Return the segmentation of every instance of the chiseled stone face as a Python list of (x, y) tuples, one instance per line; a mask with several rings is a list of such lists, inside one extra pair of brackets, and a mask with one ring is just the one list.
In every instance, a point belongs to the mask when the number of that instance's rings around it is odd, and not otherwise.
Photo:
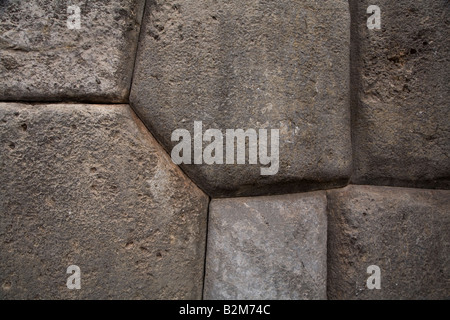
[[(56, 101), (71, 100), (95, 102), (127, 102), (141, 21), (145, 0), (60, 1), (36, 0), (22, 1), (18, 0), (2, 0), (0, 6), (0, 100)], [(71, 5), (75, 5), (80, 9), (74, 9)]]
[[(182, 165), (183, 170), (205, 191), (215, 197), (288, 193), (344, 185), (349, 178), (351, 163), (349, 95), (349, 57), (350, 23), (348, 2), (343, 0), (315, 1), (255, 1), (222, 1), (202, 0), (185, 2), (156, 0), (147, 2), (130, 98), (133, 107), (148, 127), (169, 153), (179, 143), (170, 139), (177, 128), (189, 130), (193, 141), (194, 121), (202, 121), (204, 132), (209, 129), (219, 129), (224, 134), (227, 129), (279, 130), (279, 169), (275, 175), (261, 175), (259, 160), (257, 164), (200, 164)], [(210, 143), (204, 141), (203, 150)]]
[[(328, 299), (448, 299), (450, 290), (448, 279), (450, 275), (449, 264), (450, 242), (450, 191), (442, 190), (429, 190), (368, 186), (350, 186), (343, 189), (328, 191)], [(367, 274), (367, 268), (373, 265), (380, 267), (380, 289), (369, 290), (367, 283), (368, 278), (377, 275), (373, 272)], [(376, 284), (376, 279), (370, 278), (370, 284)]]
[[(358, 103), (353, 106), (355, 111), (354, 132), (354, 159), (355, 171), (352, 179), (355, 184), (368, 184), (446, 189), (450, 189), (450, 93), (449, 89), (450, 75), (448, 71), (450, 67), (450, 30), (448, 26), (448, 1), (435, 0), (371, 1), (351, 1), (354, 11), (354, 23), (355, 49), (353, 77), (355, 98)], [(366, 13), (368, 6), (376, 3), (381, 8), (381, 30), (369, 30), (366, 25), (366, 19), (371, 15)]]
[(223, 199), (213, 199), (210, 205), (204, 298), (209, 299), (326, 299), (326, 237), (327, 223), (326, 210), (327, 202), (325, 192), (318, 191), (310, 193), (263, 197)]
[[(128, 105), (76, 105), (70, 104), (32, 105), (0, 102), (0, 298), (5, 299), (200, 299), (202, 290), (208, 197), (193, 184), (175, 165), (135, 116)], [(71, 264), (81, 268), (81, 290), (69, 290), (66, 285), (67, 277), (66, 270)]]

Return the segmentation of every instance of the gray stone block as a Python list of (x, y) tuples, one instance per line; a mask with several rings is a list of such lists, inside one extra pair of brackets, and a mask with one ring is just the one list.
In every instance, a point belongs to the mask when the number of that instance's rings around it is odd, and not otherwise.
[[(328, 299), (448, 299), (450, 295), (450, 260), (450, 191), (368, 186), (351, 186), (338, 190), (328, 191)], [(380, 267), (380, 289), (368, 289), (367, 280), (372, 275), (367, 273), (367, 268), (372, 265)]]
[[(145, 0), (80, 1), (14, 0), (5, 0), (0, 2), (0, 94), (0, 100), (27, 101), (65, 101), (70, 100), (94, 102), (127, 102), (128, 98), (137, 43)], [(77, 5), (80, 10), (79, 14), (80, 20), (76, 19), (77, 12), (67, 7)], [(75, 21), (80, 21), (80, 29), (68, 29), (77, 27)]]
[[(448, 71), (450, 67), (450, 31), (448, 27), (449, 1), (436, 0), (368, 1), (355, 0), (351, 2), (353, 8), (354, 52), (354, 67), (352, 79), (355, 94), (354, 99), (354, 163), (355, 169), (352, 182), (356, 184), (385, 185), (391, 186), (450, 189), (450, 93), (449, 89), (450, 75)], [(376, 3), (381, 8), (381, 30), (369, 30), (366, 25), (366, 20), (371, 15), (366, 13), (368, 6)]]
[(211, 299), (326, 299), (326, 197), (324, 192), (309, 193), (279, 196), (212, 200), (210, 207), (204, 298)]
[[(202, 293), (208, 198), (174, 164), (132, 112), (128, 105), (79, 105), (65, 104), (37, 105), (0, 103), (0, 299), (200, 299)], [(70, 290), (66, 287), (67, 269), (72, 264), (81, 268), (81, 290)]]
[(279, 156), (279, 171), (274, 175), (260, 176), (260, 158), (257, 165), (241, 164), (182, 165), (183, 170), (204, 190), (213, 197), (260, 195), (297, 192), (346, 185), (351, 172), (350, 115), (349, 102), (349, 61), (350, 21), (347, 1), (339, 0), (315, 1), (258, 1), (224, 1), (200, 0), (187, 3), (171, 0), (165, 1), (157, 0), (147, 2), (130, 98), (132, 106), (147, 126), (169, 153), (178, 142), (171, 141), (172, 132), (177, 129), (187, 129), (193, 137), (194, 121), (203, 121), (203, 130), (220, 129), (224, 135), (226, 129), (279, 129), (280, 141)]

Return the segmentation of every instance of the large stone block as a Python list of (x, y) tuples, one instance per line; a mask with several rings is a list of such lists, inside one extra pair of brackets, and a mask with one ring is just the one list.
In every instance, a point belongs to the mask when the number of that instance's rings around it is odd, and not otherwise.
[[(348, 2), (343, 0), (307, 1), (262, 1), (258, 0), (242, 1), (230, 0), (224, 1), (202, 0), (183, 2), (168, 0), (147, 1), (130, 98), (132, 106), (169, 153), (178, 142), (171, 140), (172, 131), (185, 128), (194, 137), (194, 121), (202, 121), (204, 132), (209, 129), (219, 129), (224, 135), (226, 129), (280, 129), (279, 168), (277, 174), (261, 176), (259, 156), (258, 165), (240, 164), (182, 165), (183, 170), (206, 192), (215, 197), (291, 193), (347, 184), (351, 169), (349, 90), (349, 56), (350, 24)], [(223, 149), (224, 160), (227, 150)]]
[[(95, 102), (126, 102), (128, 98), (136, 49), (145, 0), (134, 0), (90, 1), (86, 0), (64, 1), (31, 0), (27, 1), (13, 0), (0, 1), (0, 94), (0, 100), (55, 101), (73, 100)], [(68, 7), (76, 5), (81, 11)], [(79, 30), (77, 25), (80, 21)]]
[[(367, 186), (350, 186), (343, 189), (328, 191), (328, 298), (333, 299), (448, 299), (450, 295), (450, 269), (450, 191)], [(380, 289), (368, 289), (367, 280), (372, 275), (367, 273), (367, 268), (372, 265), (378, 266), (380, 270)], [(377, 283), (371, 278), (370, 283)]]
[[(208, 197), (193, 184), (174, 164), (135, 116), (127, 105), (33, 105), (0, 103), (0, 299), (201, 299), (204, 262)], [(81, 290), (70, 290), (66, 287), (67, 269), (72, 264), (81, 268)]]
[(320, 191), (311, 193), (265, 197), (225, 199), (213, 200), (210, 205), (208, 240), (204, 297), (208, 299), (326, 299), (326, 194)]
[[(448, 71), (450, 67), (450, 31), (448, 27), (449, 1), (435, 0), (402, 0), (398, 1), (382, 0), (376, 2), (367, 0), (352, 0), (355, 42), (353, 79), (355, 96), (354, 143), (354, 161), (355, 169), (353, 183), (444, 189), (450, 188), (450, 92), (448, 86), (450, 82), (450, 75)], [(365, 12), (372, 4), (377, 4), (381, 10), (381, 30), (369, 30), (365, 21), (371, 16)]]

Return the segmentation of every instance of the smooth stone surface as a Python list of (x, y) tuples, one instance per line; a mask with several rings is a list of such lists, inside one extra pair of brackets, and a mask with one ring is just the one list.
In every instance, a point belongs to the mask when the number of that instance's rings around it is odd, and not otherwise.
[[(351, 181), (355, 184), (384, 185), (438, 189), (450, 189), (450, 89), (450, 70), (450, 29), (448, 25), (449, 2), (440, 0), (407, 0), (397, 1), (383, 0), (375, 2), (366, 0), (358, 1), (352, 0), (351, 5), (353, 12), (354, 48), (353, 69), (354, 105), (353, 143), (354, 153), (354, 174)], [(368, 6), (376, 3), (381, 9), (381, 30), (367, 30), (366, 21), (370, 15), (366, 13)]]
[[(200, 299), (202, 292), (208, 199), (175, 165), (135, 116), (128, 105), (83, 105), (63, 104), (37, 105), (0, 103), (0, 299)], [(71, 264), (81, 267), (81, 290), (70, 290), (66, 287), (67, 269)]]
[[(25, 101), (58, 101), (115, 102), (127, 102), (130, 88), (136, 50), (145, 0), (78, 1), (18, 0), (5, 0), (0, 2), (0, 94), (0, 100)], [(67, 20), (73, 21), (73, 11), (68, 12), (69, 5), (77, 5), (80, 9), (80, 29), (68, 29)]]
[(204, 190), (213, 197), (261, 195), (299, 192), (345, 185), (351, 175), (351, 150), (349, 96), (349, 64), (350, 20), (348, 2), (343, 0), (269, 1), (252, 0), (243, 2), (234, 0), (221, 1), (203, 0), (185, 2), (156, 0), (147, 2), (130, 98), (132, 106), (147, 126), (169, 153), (178, 142), (171, 142), (172, 132), (177, 129), (187, 129), (193, 137), (194, 121), (203, 121), (203, 132), (210, 128), (221, 130), (224, 135), (226, 129), (280, 129), (280, 168), (276, 175), (261, 177), (259, 159), (257, 165), (216, 164), (182, 165), (183, 170)]
[[(369, 186), (351, 186), (338, 190), (328, 191), (328, 299), (446, 299), (450, 297), (449, 271), (450, 245), (450, 191), (413, 189)], [(366, 269), (371, 265), (377, 265), (381, 270), (381, 289), (368, 290), (366, 283), (370, 276)]]
[(327, 235), (326, 198), (324, 191), (311, 193), (264, 197), (226, 199), (212, 200), (210, 206), (204, 299), (326, 299), (326, 239)]

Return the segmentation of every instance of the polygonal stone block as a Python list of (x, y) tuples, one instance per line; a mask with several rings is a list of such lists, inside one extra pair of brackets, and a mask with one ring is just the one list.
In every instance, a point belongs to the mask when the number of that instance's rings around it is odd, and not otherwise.
[[(449, 271), (450, 245), (450, 191), (367, 186), (350, 186), (343, 189), (328, 191), (328, 299), (448, 299), (450, 295)], [(375, 265), (379, 270), (369, 268)]]
[(242, 198), (212, 200), (210, 205), (204, 298), (209, 299), (326, 299), (326, 231), (327, 227), (326, 212), (326, 197), (324, 192), (309, 193), (266, 197)]
[[(36, 105), (0, 103), (0, 299), (200, 299), (202, 290), (208, 197), (201, 191), (175, 166), (127, 105), (80, 105), (66, 104)], [(81, 268), (81, 290), (69, 290), (65, 283), (70, 275), (65, 272), (71, 264)]]
[[(354, 52), (353, 63), (354, 113), (353, 142), (355, 171), (351, 181), (356, 184), (385, 185), (405, 187), (435, 188), (446, 189), (450, 188), (450, 92), (448, 88), (450, 77), (448, 70), (450, 66), (450, 31), (448, 27), (449, 2), (438, 0), (420, 0), (382, 1), (356, 0), (351, 2), (353, 8)], [(376, 4), (381, 10), (381, 29), (368, 29), (366, 20), (372, 16), (366, 12), (369, 6)]]
[(141, 21), (145, 0), (80, 1), (14, 0), (3, 0), (0, 5), (0, 100), (29, 101), (61, 101), (70, 100), (96, 102), (127, 102)]
[[(194, 121), (202, 122), (203, 135), (209, 129), (220, 130), (225, 141), (226, 130), (270, 130), (279, 130), (279, 160), (275, 174), (262, 175), (260, 169), (264, 166), (260, 152), (255, 164), (251, 164), (248, 154), (244, 165), (226, 161), (226, 147), (239, 148), (237, 143), (217, 148), (223, 150), (222, 163), (207, 164), (200, 155), (200, 164), (195, 164), (192, 156), (192, 164), (183, 161), (182, 168), (201, 188), (214, 197), (289, 193), (345, 185), (350, 175), (351, 158), (349, 95), (349, 59), (350, 21), (347, 1), (338, 0), (316, 1), (258, 1), (226, 1), (198, 0), (187, 3), (171, 0), (147, 1), (130, 98), (132, 106), (169, 153), (179, 142), (171, 134), (178, 129), (186, 129), (194, 140)], [(213, 139), (204, 136), (203, 152)], [(259, 145), (264, 141), (259, 134)], [(269, 150), (273, 146), (269, 140)]]

